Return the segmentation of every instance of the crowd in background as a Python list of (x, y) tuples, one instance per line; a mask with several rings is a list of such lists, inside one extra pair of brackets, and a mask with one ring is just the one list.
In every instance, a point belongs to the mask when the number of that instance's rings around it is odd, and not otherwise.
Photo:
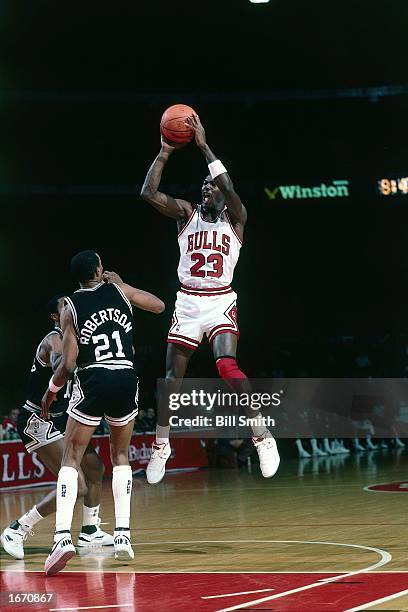
[[(359, 339), (349, 336), (299, 340), (280, 340), (271, 350), (269, 357), (270, 368), (258, 363), (254, 354), (254, 369), (246, 368), (252, 378), (309, 378), (316, 377), (373, 378), (388, 377), (408, 379), (408, 342), (406, 336), (395, 337), (386, 335)], [(355, 435), (347, 439), (324, 437), (317, 439), (309, 436), (305, 439), (299, 436), (291, 445), (300, 459), (346, 455), (353, 451), (358, 453), (397, 448), (404, 448), (408, 425), (408, 397), (399, 408), (403, 428), (391, 438), (379, 438), (376, 434), (376, 421), (365, 418), (355, 422)], [(157, 399), (156, 382), (157, 372), (161, 370), (162, 355), (155, 352), (154, 347), (139, 347), (137, 353), (141, 384), (139, 403), (139, 414), (135, 422), (135, 433), (154, 433)], [(206, 440), (211, 464), (220, 467), (238, 467), (247, 464), (249, 458), (255, 458), (253, 446), (250, 439), (223, 439)], [(215, 376), (208, 350), (199, 350), (189, 368), (189, 378)], [(2, 422), (1, 435), (3, 440), (19, 439), (16, 426), (19, 409), (13, 406)], [(313, 406), (304, 406), (299, 415), (302, 420), (310, 420), (312, 428), (316, 416)], [(108, 430), (106, 423), (102, 421), (95, 434), (107, 434)]]

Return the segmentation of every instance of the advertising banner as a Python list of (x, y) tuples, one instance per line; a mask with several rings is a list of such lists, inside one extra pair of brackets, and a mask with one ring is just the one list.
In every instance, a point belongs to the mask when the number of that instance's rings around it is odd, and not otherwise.
[[(28, 454), (20, 440), (0, 442), (0, 455), (1, 491), (16, 488), (34, 487), (54, 483), (56, 478), (45, 467), (36, 453)], [(199, 438), (175, 438), (171, 440), (172, 453), (165, 468), (169, 471), (174, 470), (182, 470), (197, 469), (208, 465), (205, 446)], [(145, 469), (150, 458), (151, 444), (154, 438), (154, 434), (140, 434), (132, 437), (129, 449), (129, 460), (134, 474), (141, 472)], [(110, 476), (112, 472), (109, 451), (109, 435), (93, 437), (92, 443), (102, 459), (106, 468), (105, 476)]]

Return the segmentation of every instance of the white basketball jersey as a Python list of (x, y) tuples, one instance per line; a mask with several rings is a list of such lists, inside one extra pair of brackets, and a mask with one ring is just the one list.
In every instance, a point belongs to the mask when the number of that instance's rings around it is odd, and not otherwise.
[(178, 239), (180, 250), (180, 259), (178, 269), (178, 275), (182, 286), (192, 288), (209, 290), (229, 287), (232, 280), (235, 267), (238, 260), (242, 243), (234, 230), (227, 211), (225, 207), (223, 216), (214, 222), (204, 220), (196, 208), (179, 234)]

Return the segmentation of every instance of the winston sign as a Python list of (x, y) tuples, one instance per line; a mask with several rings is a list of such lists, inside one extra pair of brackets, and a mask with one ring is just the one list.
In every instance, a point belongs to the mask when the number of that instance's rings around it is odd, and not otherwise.
[(344, 179), (332, 180), (330, 184), (323, 183), (307, 186), (296, 184), (278, 186), (271, 189), (267, 187), (263, 188), (269, 200), (283, 199), (285, 200), (331, 198), (346, 198), (350, 196), (349, 185), (349, 181)]

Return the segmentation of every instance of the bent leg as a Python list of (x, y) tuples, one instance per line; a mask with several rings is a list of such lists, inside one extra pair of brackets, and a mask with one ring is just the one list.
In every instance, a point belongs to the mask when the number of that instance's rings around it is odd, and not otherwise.
[[(237, 347), (238, 339), (236, 335), (230, 332), (227, 332), (216, 335), (212, 343), (213, 354), (216, 361), (217, 368), (220, 376), (235, 392), (249, 394), (253, 391), (251, 385), (246, 375), (239, 367), (236, 360)], [(267, 429), (262, 420), (262, 415), (258, 409), (255, 410), (248, 406), (245, 411), (248, 418), (254, 418), (259, 417), (259, 423), (253, 422), (251, 427), (254, 438), (262, 438), (269, 434)]]
[[(41, 447), (36, 450), (37, 455), (49, 471), (57, 477), (61, 464), (63, 453), (63, 439), (60, 439), (52, 443)], [(43, 518), (50, 515), (56, 511), (56, 489), (54, 489), (41, 499), (36, 505), (37, 510)], [(84, 477), (81, 470), (79, 470), (78, 479), (78, 496), (80, 497), (84, 496), (87, 490)]]
[(160, 395), (158, 405), (156, 435), (156, 441), (159, 443), (168, 440), (170, 428), (169, 423), (169, 413), (168, 398), (170, 393), (177, 393), (181, 385), (181, 381), (185, 375), (189, 361), (195, 350), (178, 344), (169, 343), (167, 348), (166, 361), (166, 376), (163, 389)]
[[(48, 470), (57, 476), (61, 465), (63, 450), (63, 439), (56, 440), (57, 441), (37, 449), (37, 455)], [(38, 512), (44, 517), (48, 516), (56, 511), (56, 488), (50, 492), (38, 503), (36, 505)]]
[(75, 420), (70, 416), (68, 420), (64, 438), (64, 445), (60, 471), (59, 471), (57, 484), (56, 513), (56, 531), (70, 531), (72, 522), (73, 511), (77, 497), (78, 489), (78, 472), (85, 451), (95, 430), (95, 426), (91, 426), (85, 425)]

